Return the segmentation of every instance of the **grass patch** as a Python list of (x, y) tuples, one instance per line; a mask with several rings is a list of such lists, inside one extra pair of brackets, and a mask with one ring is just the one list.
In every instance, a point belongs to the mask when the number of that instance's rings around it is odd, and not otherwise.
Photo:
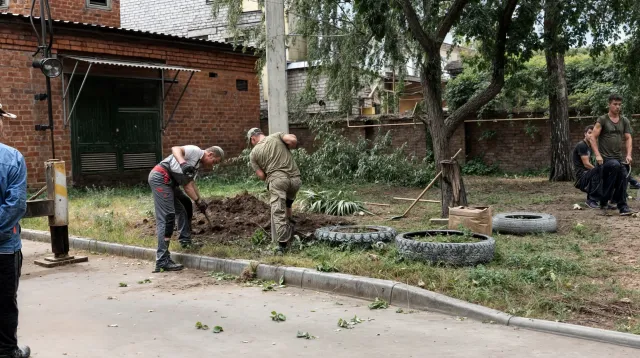
[[(573, 322), (578, 319), (581, 309), (596, 299), (606, 302), (617, 302), (625, 297), (640, 303), (639, 291), (626, 289), (616, 278), (621, 274), (639, 274), (637, 266), (623, 265), (610, 260), (606, 250), (609, 239), (606, 228), (602, 229), (585, 220), (568, 222), (561, 233), (523, 236), (496, 235), (496, 256), (490, 264), (473, 267), (449, 267), (402, 260), (393, 244), (368, 249), (348, 246), (338, 247), (316, 242), (295, 242), (292, 251), (282, 256), (274, 256), (269, 246), (269, 237), (260, 229), (252, 236), (242, 240), (204, 245), (199, 254), (225, 258), (240, 258), (278, 265), (286, 265), (386, 279), (416, 285), (460, 299), (494, 308), (519, 316)], [(141, 233), (135, 226), (144, 219), (153, 218), (153, 203), (150, 190), (147, 186), (133, 187), (70, 189), (70, 234), (105, 241), (147, 247), (156, 247), (156, 239)], [(404, 211), (412, 202), (394, 201), (392, 197), (415, 197), (421, 192), (420, 188), (399, 188), (387, 185), (367, 184), (358, 186), (340, 185), (326, 189), (353, 193), (353, 198), (361, 202), (389, 203), (390, 206), (367, 207), (374, 215), (349, 217), (360, 225), (392, 225), (398, 232), (421, 231), (440, 228), (430, 224), (429, 219), (439, 216), (440, 204), (418, 203), (407, 217), (391, 223), (387, 219)], [(552, 193), (540, 193), (550, 188), (529, 179), (465, 179), (468, 193), (474, 204), (492, 204), (495, 212), (542, 204), (554, 198)], [(247, 191), (259, 196), (266, 193), (262, 184), (252, 181), (241, 182), (206, 178), (198, 182), (202, 196), (231, 196)], [(597, 326), (640, 334), (640, 317), (631, 309), (625, 316)], [(469, 242), (472, 237), (465, 233), (453, 236), (437, 235), (418, 239), (434, 242)], [(47, 218), (34, 218), (21, 221), (25, 228), (48, 230)], [(438, 190), (427, 192), (425, 199), (439, 200)], [(495, 190), (496, 180), (507, 189)], [(211, 274), (222, 280), (230, 278), (221, 274)], [(172, 251), (182, 251), (178, 245), (172, 245)]]

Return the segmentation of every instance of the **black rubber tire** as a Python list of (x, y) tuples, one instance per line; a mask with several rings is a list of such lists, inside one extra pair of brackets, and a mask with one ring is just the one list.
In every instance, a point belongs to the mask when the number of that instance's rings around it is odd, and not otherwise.
[(520, 235), (536, 233), (555, 232), (557, 231), (557, 219), (552, 215), (543, 213), (525, 212), (512, 212), (508, 213), (501, 213), (494, 216), (493, 219), (492, 225), (495, 232), (507, 234), (516, 234)]
[(427, 234), (451, 234), (462, 235), (462, 231), (450, 230), (427, 230), (429, 231), (412, 232), (404, 233), (397, 236), (395, 241), (399, 254), (404, 258), (431, 263), (433, 264), (442, 263), (458, 266), (462, 266), (475, 265), (489, 262), (494, 259), (495, 249), (495, 240), (490, 236), (474, 233), (472, 237), (483, 240), (478, 242), (462, 243), (446, 243), (417, 241), (410, 238), (413, 236), (423, 236)]
[[(315, 232), (315, 236), (317, 240), (334, 243), (345, 244), (366, 244), (371, 245), (380, 242), (390, 242), (395, 238), (397, 234), (396, 230), (390, 227), (384, 226), (358, 225), (350, 225), (346, 226), (333, 226), (318, 228)], [(340, 232), (341, 229), (348, 229), (351, 228), (365, 228), (375, 230), (375, 232), (357, 233), (350, 233)]]

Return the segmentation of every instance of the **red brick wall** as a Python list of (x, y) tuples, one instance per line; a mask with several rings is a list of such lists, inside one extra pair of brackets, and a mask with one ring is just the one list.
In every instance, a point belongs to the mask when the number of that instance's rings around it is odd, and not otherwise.
[[(467, 150), (467, 158), (482, 157), (486, 164), (496, 164), (503, 170), (510, 172), (519, 172), (529, 169), (544, 169), (550, 166), (551, 155), (550, 122), (546, 119), (541, 120), (518, 120), (494, 122), (469, 122), (465, 123)], [(586, 126), (595, 123), (596, 118), (570, 119), (570, 132), (572, 148), (584, 137), (583, 132)], [(634, 158), (640, 158), (640, 149), (637, 145), (633, 147)], [(480, 139), (484, 134), (485, 136), (490, 132), (495, 133), (491, 139)], [(632, 125), (636, 134), (640, 127)]]
[[(86, 4), (86, 0), (49, 0), (52, 18), (58, 20), (65, 20), (77, 22), (103, 25), (114, 27), (120, 27), (120, 0), (111, 0), (111, 9), (103, 9), (87, 8)], [(32, 0), (9, 0), (9, 7), (6, 11), (17, 14), (30, 15)], [(34, 16), (40, 16), (39, 5), (40, 1), (36, 0), (36, 8), (34, 11)]]
[[(414, 155), (423, 159), (426, 154), (426, 132), (423, 124), (419, 121), (414, 124), (412, 120), (395, 120), (393, 121), (384, 121), (388, 124), (405, 124), (401, 126), (391, 126), (377, 127), (371, 124), (367, 127), (356, 127), (366, 125), (359, 121), (350, 123), (350, 125), (355, 127), (347, 127), (346, 121), (342, 121), (334, 122), (334, 126), (342, 131), (345, 136), (352, 140), (356, 140), (362, 137), (372, 140), (379, 134), (383, 135), (390, 131), (393, 147), (400, 147), (405, 144), (405, 153), (408, 155)], [(297, 136), (301, 147), (309, 151), (313, 151), (314, 147), (314, 140), (315, 136), (305, 124), (290, 124), (290, 132)], [(463, 154), (465, 150), (464, 129), (462, 125), (454, 134), (451, 140), (451, 144), (449, 156), (452, 156), (457, 150), (463, 148)], [(268, 134), (268, 124), (267, 120), (261, 120), (261, 127), (262, 131)], [(463, 155), (459, 155), (458, 159), (460, 163), (464, 163), (465, 159)]]
[[(194, 144), (204, 148), (213, 145), (220, 145), (230, 157), (236, 155), (245, 147), (245, 134), (247, 129), (259, 125), (259, 89), (254, 67), (255, 57), (220, 52), (210, 48), (170, 45), (164, 42), (117, 37), (88, 33), (58, 29), (56, 33), (57, 40), (53, 52), (104, 56), (111, 55), (127, 56), (199, 69), (186, 92), (172, 122), (162, 138), (163, 154), (167, 156), (172, 145)], [(38, 102), (33, 99), (33, 94), (45, 92), (45, 78), (40, 71), (31, 67), (32, 53), (36, 46), (35, 39), (27, 26), (13, 24), (0, 24), (0, 84), (0, 101), (7, 110), (18, 115), (18, 120), (5, 120), (5, 135), (1, 141), (17, 148), (25, 155), (28, 165), (28, 184), (35, 187), (45, 181), (43, 162), (51, 157), (50, 132), (35, 132), (34, 124), (48, 124), (46, 101)], [(60, 77), (52, 81), (56, 152), (57, 158), (67, 161), (67, 170), (71, 176), (71, 129), (63, 127)], [(169, 118), (172, 109), (188, 77), (188, 73), (183, 73), (167, 98), (165, 109), (165, 121)], [(236, 91), (236, 79), (244, 79), (249, 81), (249, 92)], [(141, 73), (124, 67), (116, 68), (119, 76), (125, 77)], [(209, 78), (209, 72), (216, 72), (218, 77)], [(159, 76), (157, 70), (154, 75)]]

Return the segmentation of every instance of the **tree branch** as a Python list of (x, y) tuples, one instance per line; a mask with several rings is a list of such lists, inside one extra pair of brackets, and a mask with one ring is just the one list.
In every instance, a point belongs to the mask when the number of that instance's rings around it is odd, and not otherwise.
[(507, 35), (512, 21), (512, 17), (519, 0), (508, 0), (499, 23), (497, 38), (494, 51), (491, 82), (487, 88), (473, 97), (466, 103), (449, 115), (445, 122), (445, 130), (448, 139), (453, 134), (461, 122), (470, 114), (476, 112), (482, 107), (498, 95), (504, 86), (504, 79), (505, 75), (504, 71), (506, 62), (506, 49)]
[(433, 53), (434, 43), (424, 30), (414, 8), (409, 0), (395, 0), (399, 2), (407, 19), (411, 32), (423, 49), (426, 52), (430, 54)]
[(454, 23), (459, 19), (463, 9), (468, 4), (469, 0), (455, 0), (440, 23), (438, 27), (436, 39), (437, 44), (442, 44), (446, 36), (449, 32)]

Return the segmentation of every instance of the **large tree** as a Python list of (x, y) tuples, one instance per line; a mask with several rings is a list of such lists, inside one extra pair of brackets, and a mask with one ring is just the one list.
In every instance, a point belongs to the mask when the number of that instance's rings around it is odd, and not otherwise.
[[(291, 0), (287, 2), (288, 14), (299, 17), (294, 32), (307, 40), (309, 61), (314, 64), (311, 73), (321, 73), (329, 77), (330, 94), (342, 100), (344, 110), (351, 106), (354, 94), (362, 87), (362, 78), (391, 66), (399, 71), (400, 82), (408, 66), (414, 67), (421, 79), (424, 100), (420, 118), (428, 128), (436, 164), (457, 150), (451, 147), (450, 141), (455, 131), (462, 123), (490, 101), (503, 89), (506, 74), (515, 70), (530, 57), (537, 40), (533, 26), (540, 9), (539, 0), (357, 0), (352, 3), (344, 0)], [(442, 90), (443, 68), (440, 50), (448, 34), (453, 34), (456, 41), (472, 41), (477, 47), (478, 53), (490, 63), (490, 82), (463, 105), (449, 113), (444, 112), (442, 106), (443, 95)], [(240, 0), (214, 0), (215, 4), (228, 7), (232, 30), (237, 33), (247, 30), (238, 26), (238, 11)], [(448, 205), (452, 199), (452, 184), (444, 181), (440, 183), (443, 196), (443, 216), (447, 214)], [(269, 38), (263, 42), (268, 46)]]

